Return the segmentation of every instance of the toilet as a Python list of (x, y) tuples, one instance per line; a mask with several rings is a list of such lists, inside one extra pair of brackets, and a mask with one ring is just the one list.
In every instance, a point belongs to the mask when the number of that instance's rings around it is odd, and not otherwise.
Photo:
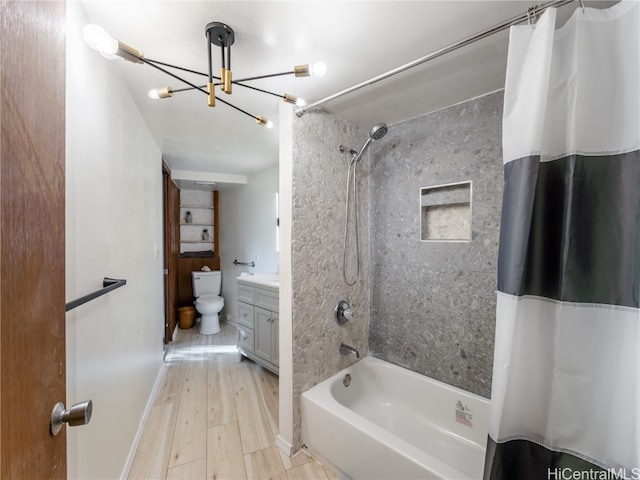
[(224, 305), (224, 301), (223, 297), (219, 296), (221, 289), (221, 271), (193, 271), (192, 278), (193, 293), (196, 298), (195, 307), (197, 311), (201, 314), (200, 333), (204, 335), (216, 334), (220, 331), (219, 314)]

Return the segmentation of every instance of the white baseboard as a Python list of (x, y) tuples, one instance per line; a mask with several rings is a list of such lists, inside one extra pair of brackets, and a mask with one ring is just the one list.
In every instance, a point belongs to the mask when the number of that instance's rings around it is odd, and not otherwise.
[(155, 401), (156, 396), (163, 382), (166, 371), (165, 363), (163, 362), (160, 367), (146, 405), (135, 436), (128, 456), (120, 477), (123, 480), (128, 478), (135, 456), (138, 447), (143, 433), (146, 422)]
[(291, 457), (293, 453), (293, 446), (290, 444), (279, 435), (276, 438), (276, 446), (285, 454), (289, 457)]

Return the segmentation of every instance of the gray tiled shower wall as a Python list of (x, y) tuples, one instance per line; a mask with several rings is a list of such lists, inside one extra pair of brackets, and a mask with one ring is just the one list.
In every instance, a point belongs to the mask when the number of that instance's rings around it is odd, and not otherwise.
[[(345, 225), (345, 191), (350, 155), (339, 151), (340, 144), (359, 149), (367, 138), (367, 131), (347, 121), (322, 111), (315, 111), (294, 120), (293, 127), (293, 179), (292, 244), (293, 367), (294, 447), (299, 448), (301, 444), (300, 434), (301, 430), (300, 397), (301, 393), (353, 363), (353, 359), (340, 355), (339, 348), (342, 342), (357, 348), (362, 356), (368, 355), (369, 301), (369, 263), (368, 222), (369, 196), (368, 157), (358, 165), (358, 209), (360, 236), (361, 266), (359, 280), (350, 288), (342, 279), (343, 251), (343, 237)], [(348, 300), (355, 313), (355, 319), (343, 326), (336, 325), (334, 308), (340, 300)], [(348, 258), (349, 272), (354, 276), (355, 250), (350, 247)]]
[[(342, 258), (345, 190), (349, 156), (338, 151), (340, 143), (358, 150), (367, 138), (367, 130), (323, 111), (313, 111), (293, 121), (293, 185), (292, 254), (294, 448), (301, 447), (300, 394), (353, 362), (337, 352), (341, 341), (357, 348), (363, 356), (370, 352), (376, 356), (489, 398), (490, 394), (495, 314), (496, 269), (502, 188), (501, 123), (503, 94), (499, 92), (389, 127), (389, 133), (374, 144), (359, 166), (358, 204), (362, 259), (360, 278), (353, 287), (347, 287), (342, 278)], [(420, 188), (471, 180), (472, 184), (471, 242), (420, 242)], [(349, 300), (357, 317), (342, 328), (334, 322), (334, 307), (341, 299)], [(353, 266), (353, 249), (349, 250), (349, 264)], [(386, 119), (374, 118), (370, 125)]]
[[(483, 396), (490, 397), (495, 322), (497, 256), (503, 181), (502, 170), (501, 128), (503, 92), (498, 92), (414, 119), (390, 126), (389, 133), (372, 148), (370, 171), (370, 309), (369, 350), (375, 356)], [(420, 242), (420, 188), (460, 182), (472, 181), (471, 242)]]

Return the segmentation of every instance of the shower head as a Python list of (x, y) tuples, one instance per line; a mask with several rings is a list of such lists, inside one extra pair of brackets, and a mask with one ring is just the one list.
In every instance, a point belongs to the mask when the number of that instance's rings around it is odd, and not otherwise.
[(384, 123), (380, 123), (375, 125), (370, 129), (369, 136), (371, 140), (378, 140), (385, 136), (388, 130), (388, 126)]
[(372, 127), (369, 133), (369, 137), (359, 152), (354, 158), (353, 161), (355, 162), (359, 161), (361, 157), (369, 146), (372, 141), (378, 140), (385, 136), (388, 130), (387, 124), (383, 123), (378, 123)]

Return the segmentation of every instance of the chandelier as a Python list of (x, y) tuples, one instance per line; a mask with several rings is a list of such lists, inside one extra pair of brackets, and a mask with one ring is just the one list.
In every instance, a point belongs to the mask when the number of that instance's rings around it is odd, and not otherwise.
[[(207, 105), (213, 108), (218, 101), (254, 119), (257, 124), (269, 128), (273, 126), (272, 122), (261, 115), (254, 115), (238, 107), (216, 95), (216, 86), (227, 95), (232, 94), (233, 85), (253, 90), (282, 98), (285, 102), (304, 107), (305, 102), (293, 95), (287, 93), (279, 94), (262, 89), (246, 83), (251, 81), (281, 76), (292, 75), (297, 77), (322, 76), (326, 73), (326, 65), (322, 62), (317, 62), (312, 65), (298, 65), (289, 71), (242, 78), (234, 80), (232, 76), (231, 63), (231, 47), (235, 41), (235, 34), (232, 28), (221, 22), (214, 21), (205, 26), (205, 35), (207, 40), (208, 62), (208, 73), (200, 72), (190, 69), (147, 58), (141, 52), (126, 44), (112, 37), (103, 29), (96, 25), (86, 25), (83, 30), (83, 36), (87, 44), (108, 59), (115, 59), (120, 58), (135, 63), (148, 65), (170, 76), (186, 85), (184, 88), (175, 89), (171, 87), (158, 88), (150, 91), (149, 96), (155, 99), (171, 98), (175, 93), (193, 90), (201, 91), (207, 95)], [(207, 77), (208, 81), (203, 85), (195, 84), (168, 70), (168, 68), (201, 76)], [(220, 47), (221, 59), (220, 76), (213, 75), (213, 63), (212, 46)]]

